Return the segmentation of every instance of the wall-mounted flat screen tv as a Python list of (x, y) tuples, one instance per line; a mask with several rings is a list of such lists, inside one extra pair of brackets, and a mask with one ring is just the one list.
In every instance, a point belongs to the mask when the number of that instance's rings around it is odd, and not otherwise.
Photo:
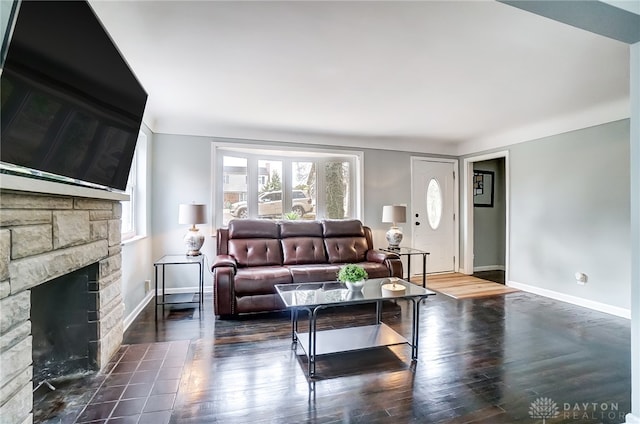
[(18, 8), (0, 78), (1, 137), (0, 156), (3, 172), (21, 172), (31, 176), (63, 177), (63, 180), (119, 190), (125, 189), (147, 98), (147, 94), (87, 2), (83, 1), (22, 1)]

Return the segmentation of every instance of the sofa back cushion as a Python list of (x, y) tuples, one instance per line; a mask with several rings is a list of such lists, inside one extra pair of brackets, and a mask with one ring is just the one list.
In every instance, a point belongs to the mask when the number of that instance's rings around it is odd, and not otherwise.
[(327, 258), (325, 253), (325, 249), (322, 237), (292, 237), (282, 239), (281, 241), (283, 253), (283, 262), (286, 265), (313, 264), (327, 263)]
[(265, 266), (272, 265), (282, 265), (282, 255), (279, 241), (276, 239), (231, 239), (228, 246), (229, 254), (235, 258), (239, 267)]
[(255, 219), (232, 219), (228, 225), (228, 235), (229, 239), (250, 238), (271, 238), (275, 239), (279, 238), (279, 226), (275, 221)]
[(279, 239), (279, 228), (276, 222), (265, 220), (233, 220), (229, 222), (228, 231), (228, 254), (234, 257), (240, 267), (278, 265), (282, 265), (282, 252)]
[(346, 219), (342, 220), (326, 220), (322, 221), (323, 231), (324, 238), (333, 237), (360, 236), (364, 237), (365, 235), (364, 229), (362, 224), (359, 220), (351, 219)]
[(323, 228), (321, 223), (316, 221), (284, 221), (280, 223), (281, 242), (283, 254), (283, 264), (288, 265), (311, 264), (327, 263), (327, 260), (322, 236), (323, 234)]
[(279, 223), (281, 238), (298, 237), (323, 237), (323, 227), (321, 223), (317, 221), (283, 221)]
[(323, 232), (326, 251), (329, 263), (352, 263), (365, 261), (366, 252), (369, 248), (362, 223), (358, 220), (325, 220), (323, 223)]

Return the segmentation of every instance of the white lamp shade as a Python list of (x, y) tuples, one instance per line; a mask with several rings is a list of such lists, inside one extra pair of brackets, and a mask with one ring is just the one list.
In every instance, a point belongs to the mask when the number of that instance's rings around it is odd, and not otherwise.
[(387, 223), (402, 223), (406, 222), (406, 206), (394, 205), (387, 205), (383, 207), (382, 222)]
[(206, 205), (202, 204), (179, 204), (179, 224), (194, 225), (199, 224), (203, 224), (207, 222), (206, 215)]

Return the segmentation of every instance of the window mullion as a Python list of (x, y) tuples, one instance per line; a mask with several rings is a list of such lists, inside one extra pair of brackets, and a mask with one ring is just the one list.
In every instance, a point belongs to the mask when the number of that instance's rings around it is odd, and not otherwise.
[(259, 189), (259, 183), (258, 179), (259, 175), (258, 168), (258, 157), (247, 155), (247, 208), (250, 218), (256, 218), (258, 214), (258, 205), (257, 201)]
[(282, 213), (285, 214), (291, 211), (293, 202), (292, 195), (293, 188), (292, 185), (292, 163), (293, 161), (289, 158), (282, 158), (283, 167), (282, 174), (283, 172), (282, 181)]
[(316, 185), (317, 189), (316, 196), (316, 212), (318, 219), (323, 219), (326, 215), (325, 211), (326, 205), (325, 178), (325, 174), (326, 158), (316, 160), (316, 179), (317, 177)]

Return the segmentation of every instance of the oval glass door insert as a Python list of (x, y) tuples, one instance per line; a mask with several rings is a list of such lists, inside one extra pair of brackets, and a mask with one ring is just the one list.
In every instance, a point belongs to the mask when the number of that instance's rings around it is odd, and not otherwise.
[(432, 178), (428, 183), (426, 197), (426, 206), (428, 221), (431, 228), (435, 230), (439, 227), (441, 220), (443, 209), (443, 204), (442, 193), (440, 185), (436, 179)]

